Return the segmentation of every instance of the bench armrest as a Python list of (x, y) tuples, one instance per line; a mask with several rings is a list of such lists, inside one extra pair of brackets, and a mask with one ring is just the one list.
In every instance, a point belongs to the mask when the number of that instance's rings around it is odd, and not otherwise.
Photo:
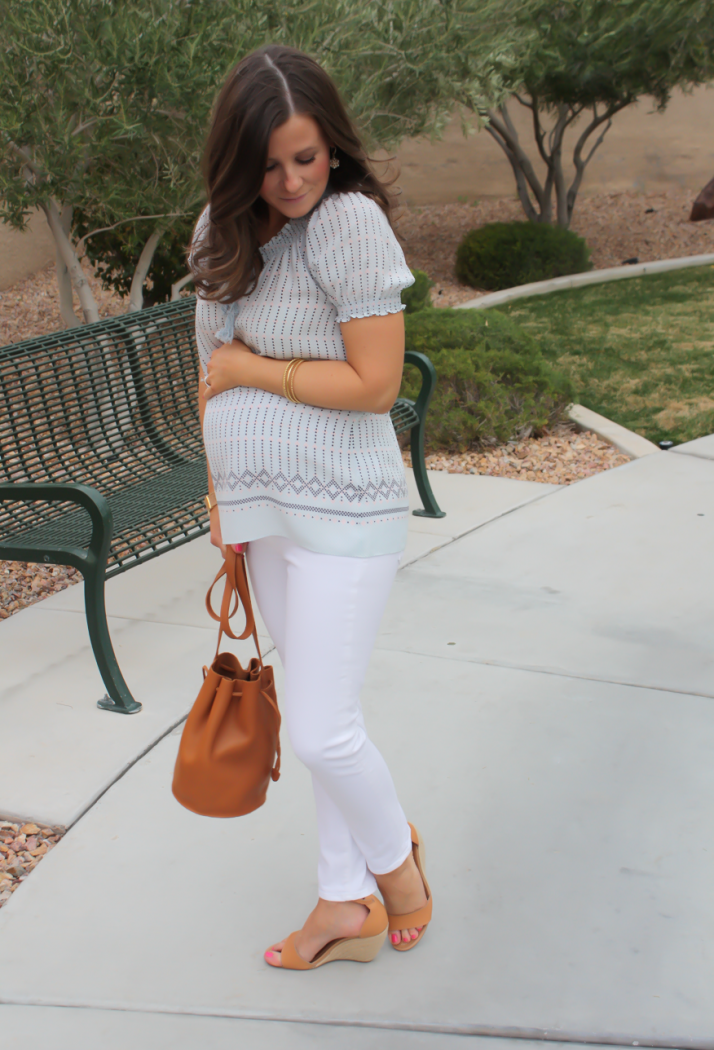
[(411, 442), (412, 464), (416, 483), (423, 505), (423, 510), (417, 509), (413, 511), (414, 515), (435, 518), (445, 517), (445, 513), (440, 508), (432, 491), (425, 464), (425, 425), (427, 411), (437, 384), (437, 374), (433, 364), (426, 355), (413, 351), (405, 351), (405, 364), (413, 365), (419, 369), (422, 377), (422, 385), (414, 407), (420, 421), (411, 429)]
[[(0, 502), (70, 502), (80, 505), (89, 513), (92, 524), (92, 533), (89, 549), (91, 558), (101, 565), (105, 565), (111, 543), (113, 528), (113, 517), (108, 501), (95, 489), (78, 483), (52, 483), (10, 482), (0, 484)], [(2, 545), (2, 537), (0, 537), (0, 548)]]
[(422, 377), (422, 385), (414, 406), (419, 418), (423, 422), (435, 389), (437, 381), (437, 375), (434, 365), (426, 355), (415, 351), (405, 351), (405, 363), (417, 367)]

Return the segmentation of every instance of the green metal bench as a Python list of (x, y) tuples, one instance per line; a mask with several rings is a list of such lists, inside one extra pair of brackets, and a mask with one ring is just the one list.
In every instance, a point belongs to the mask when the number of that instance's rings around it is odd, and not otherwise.
[[(205, 457), (197, 409), (197, 359), (194, 324), (194, 297), (0, 348), (0, 559), (75, 566), (84, 576), (86, 617), (91, 643), (108, 694), (97, 703), (102, 708), (128, 714), (140, 710), (121, 674), (110, 639), (104, 600), (105, 580), (202, 535), (210, 529), (203, 501), (207, 486)], [(406, 361), (420, 369), (424, 381), (416, 403), (399, 399), (391, 412), (397, 433), (410, 432), (415, 476), (424, 507), (415, 514), (443, 517), (432, 493), (424, 465), (424, 420), (437, 378), (432, 363), (422, 355), (408, 352)]]

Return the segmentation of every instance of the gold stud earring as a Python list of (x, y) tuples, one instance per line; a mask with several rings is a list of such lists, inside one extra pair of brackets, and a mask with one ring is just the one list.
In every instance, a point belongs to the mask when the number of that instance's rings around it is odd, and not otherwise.
[(334, 147), (333, 149), (329, 163), (330, 169), (335, 169), (339, 168), (340, 164), (340, 160), (336, 155), (336, 150)]

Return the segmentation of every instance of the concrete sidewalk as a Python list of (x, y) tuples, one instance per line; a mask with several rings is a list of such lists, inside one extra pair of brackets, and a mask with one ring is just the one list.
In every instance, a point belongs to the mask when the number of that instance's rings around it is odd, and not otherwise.
[[(98, 710), (95, 702), (105, 691), (90, 646), (85, 622), (83, 585), (79, 584), (50, 597), (3, 622), (0, 632), (0, 817), (34, 819), (55, 826), (68, 827), (147, 750), (184, 719), (199, 689), (201, 666), (210, 660), (217, 632), (203, 605), (206, 589), (220, 567), (220, 557), (205, 536), (109, 581), (105, 592), (112, 642), (127, 683), (144, 708), (138, 715), (124, 716)], [(428, 519), (410, 515), (408, 545), (403, 565), (408, 565), (472, 529), (557, 490), (557, 486), (495, 478), (435, 473), (430, 474), (434, 492), (448, 513), (445, 519)], [(272, 651), (272, 642), (258, 616), (259, 637), (265, 653)], [(237, 644), (236, 651), (245, 662), (254, 653), (251, 640)], [(413, 476), (409, 470), (410, 504), (420, 507)]]
[[(234, 822), (198, 818), (175, 804), (169, 787), (180, 727), (166, 735), (90, 808), (1, 911), (0, 1031), (58, 1048), (240, 1046), (444, 1047), (521, 1048), (531, 1040), (631, 1046), (714, 1048), (714, 967), (712, 962), (714, 851), (710, 841), (714, 806), (714, 592), (710, 585), (714, 531), (714, 459), (699, 445), (651, 456), (564, 489), (552, 490), (491, 521), (450, 543), (438, 530), (424, 534), (426, 551), (399, 574), (364, 690), (365, 713), (371, 734), (391, 765), (405, 809), (423, 832), (435, 901), (434, 923), (422, 945), (408, 956), (385, 949), (370, 967), (345, 962), (304, 975), (272, 970), (261, 961), (265, 946), (298, 926), (314, 902), (316, 841), (308, 775), (285, 748), (284, 774), (262, 810)], [(174, 638), (175, 673), (194, 676), (197, 654), (184, 644), (186, 624), (146, 598), (139, 639), (157, 621)], [(444, 484), (467, 486), (493, 479), (445, 478)]]

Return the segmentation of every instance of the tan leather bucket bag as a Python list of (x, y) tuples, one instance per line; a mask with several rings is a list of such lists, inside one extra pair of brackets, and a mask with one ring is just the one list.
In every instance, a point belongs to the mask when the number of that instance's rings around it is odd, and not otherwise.
[[(175, 797), (184, 806), (195, 813), (216, 817), (234, 817), (249, 813), (263, 805), (271, 779), (277, 781), (280, 774), (280, 718), (272, 667), (264, 665), (260, 650), (247, 577), (244, 555), (228, 547), (225, 562), (207, 593), (206, 606), (211, 617), (220, 624), (216, 655), (210, 668), (203, 667), (204, 682), (185, 724), (175, 767), (172, 789)], [(224, 632), (231, 639), (244, 639), (252, 634), (258, 655), (244, 669), (234, 654), (218, 652)], [(244, 609), (246, 622), (243, 634), (234, 635), (228, 623), (241, 603)], [(219, 616), (214, 612), (211, 602), (213, 588), (224, 575), (226, 580)]]

